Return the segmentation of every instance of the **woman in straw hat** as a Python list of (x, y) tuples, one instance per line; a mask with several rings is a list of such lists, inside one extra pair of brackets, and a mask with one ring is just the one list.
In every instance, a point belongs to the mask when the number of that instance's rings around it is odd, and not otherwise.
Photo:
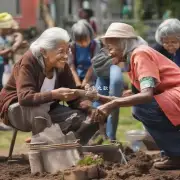
[[(9, 77), (11, 71), (11, 67), (9, 65), (9, 60), (13, 58), (13, 54), (17, 51), (20, 46), (21, 46), (23, 38), (21, 33), (17, 32), (13, 32), (13, 30), (17, 28), (17, 23), (15, 26), (15, 22), (10, 14), (6, 13), (0, 13), (0, 89), (2, 89), (2, 86), (5, 85)], [(3, 78), (3, 82), (2, 80)]]
[[(104, 105), (99, 106), (94, 114), (99, 121), (103, 121), (115, 108), (133, 106), (133, 116), (138, 120), (142, 122), (145, 127), (154, 139), (160, 149), (164, 150), (166, 156), (159, 161), (154, 163), (154, 166), (159, 169), (167, 169), (180, 168), (180, 133), (179, 129), (180, 121), (180, 100), (180, 71), (178, 66), (173, 62), (147, 45), (147, 44), (142, 38), (137, 36), (132, 26), (122, 23), (112, 23), (109, 27), (104, 37), (103, 38), (111, 56), (121, 61), (127, 61), (129, 64), (129, 76), (132, 84), (138, 89), (139, 93), (120, 98), (112, 97), (99, 96), (100, 101), (104, 102)], [(102, 118), (102, 113), (105, 116)]]

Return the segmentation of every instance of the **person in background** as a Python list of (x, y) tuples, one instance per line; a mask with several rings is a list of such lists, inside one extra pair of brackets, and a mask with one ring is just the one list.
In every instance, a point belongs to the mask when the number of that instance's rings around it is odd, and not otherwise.
[[(15, 27), (15, 22), (10, 14), (6, 13), (0, 13), (0, 89), (2, 89), (3, 85), (5, 85), (9, 77), (11, 70), (10, 60), (13, 60), (13, 56), (21, 45), (23, 38), (22, 34), (18, 32), (14, 32), (14, 28), (16, 28), (17, 26)], [(12, 62), (11, 63), (12, 65)]]
[(157, 43), (154, 47), (155, 51), (156, 50), (165, 56), (170, 59), (176, 64), (180, 67), (180, 21), (177, 19), (171, 18), (173, 19), (168, 19), (161, 23), (157, 29), (155, 35), (155, 39)]
[(69, 60), (69, 64), (74, 78), (76, 83), (76, 87), (80, 88), (84, 88), (87, 84), (93, 84), (94, 82), (94, 78), (91, 60), (100, 50), (100, 43), (99, 41), (94, 39), (94, 34), (93, 30), (89, 24), (84, 20), (80, 20), (72, 26), (72, 42), (70, 48), (71, 52), (70, 53)]
[(93, 15), (93, 10), (91, 9), (81, 9), (79, 13), (79, 18), (82, 19), (86, 20), (91, 26), (94, 32), (95, 36), (97, 35), (97, 30), (98, 32), (97, 28), (97, 25), (93, 18), (92, 19)]
[[(99, 94), (107, 96), (113, 96), (120, 97), (122, 94), (124, 87), (123, 76), (121, 68), (117, 65), (115, 65), (117, 60), (110, 57), (106, 48), (104, 48), (92, 59), (92, 63), (93, 69), (97, 77), (96, 84), (95, 86)], [(119, 117), (119, 108), (117, 108), (108, 116), (106, 126), (106, 133), (109, 139), (112, 140), (116, 140), (116, 133)], [(94, 107), (97, 107), (101, 105), (101, 102), (97, 101), (98, 102), (94, 102)]]
[(163, 18), (162, 16), (163, 20), (164, 20), (168, 19), (172, 17), (172, 11), (167, 9), (163, 14)]
[[(158, 169), (180, 169), (180, 133), (179, 129), (180, 125), (180, 118), (179, 120), (180, 112), (179, 102), (180, 96), (180, 70), (178, 66), (160, 53), (148, 46), (146, 42), (142, 38), (137, 36), (133, 27), (127, 24), (121, 23), (112, 23), (109, 27), (104, 37), (105, 42), (112, 57), (119, 59), (119, 61), (126, 60), (129, 64), (129, 77), (133, 85), (138, 89), (139, 93), (124, 97), (110, 97), (99, 95), (99, 101), (103, 102), (104, 104), (98, 107), (94, 113), (95, 119), (99, 119), (99, 122), (103, 122), (112, 111), (116, 108), (134, 106), (133, 116), (138, 120), (141, 121), (147, 130), (154, 139), (160, 149), (164, 150), (165, 154), (165, 157), (154, 163), (154, 167)], [(105, 117), (101, 117), (103, 113)], [(127, 57), (126, 59), (121, 57)]]

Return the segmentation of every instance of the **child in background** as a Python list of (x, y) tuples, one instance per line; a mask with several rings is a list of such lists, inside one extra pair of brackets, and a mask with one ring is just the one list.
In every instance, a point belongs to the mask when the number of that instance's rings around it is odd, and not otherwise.
[(71, 53), (69, 59), (69, 64), (76, 83), (77, 88), (83, 88), (88, 84), (93, 84), (94, 82), (93, 76), (94, 78), (93, 71), (91, 61), (92, 58), (99, 52), (101, 47), (99, 41), (94, 39), (94, 32), (90, 25), (87, 21), (83, 20), (79, 21), (73, 25), (72, 30), (72, 41), (70, 49), (71, 49)]

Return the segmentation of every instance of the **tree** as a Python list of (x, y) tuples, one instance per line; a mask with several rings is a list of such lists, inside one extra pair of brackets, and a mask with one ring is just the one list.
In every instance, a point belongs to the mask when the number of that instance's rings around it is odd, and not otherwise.
[(51, 16), (48, 8), (47, 5), (46, 5), (44, 0), (40, 0), (40, 8), (41, 16), (43, 19), (45, 23), (48, 28), (56, 26), (55, 25), (55, 23), (52, 17)]

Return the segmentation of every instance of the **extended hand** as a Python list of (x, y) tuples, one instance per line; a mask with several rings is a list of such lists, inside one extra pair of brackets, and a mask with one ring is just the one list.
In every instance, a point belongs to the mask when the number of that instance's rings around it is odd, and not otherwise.
[(86, 90), (85, 96), (89, 99), (93, 101), (98, 100), (98, 92), (94, 86), (90, 86), (88, 83), (85, 87), (85, 92)]
[(91, 109), (90, 116), (91, 121), (96, 122), (98, 122), (103, 123), (106, 119), (108, 115), (109, 114), (107, 114), (102, 111), (98, 109)]
[(52, 90), (52, 93), (53, 99), (58, 100), (66, 101), (70, 101), (76, 99), (77, 97), (76, 93), (75, 95), (75, 91), (74, 89), (64, 88), (57, 88), (59, 89)]

